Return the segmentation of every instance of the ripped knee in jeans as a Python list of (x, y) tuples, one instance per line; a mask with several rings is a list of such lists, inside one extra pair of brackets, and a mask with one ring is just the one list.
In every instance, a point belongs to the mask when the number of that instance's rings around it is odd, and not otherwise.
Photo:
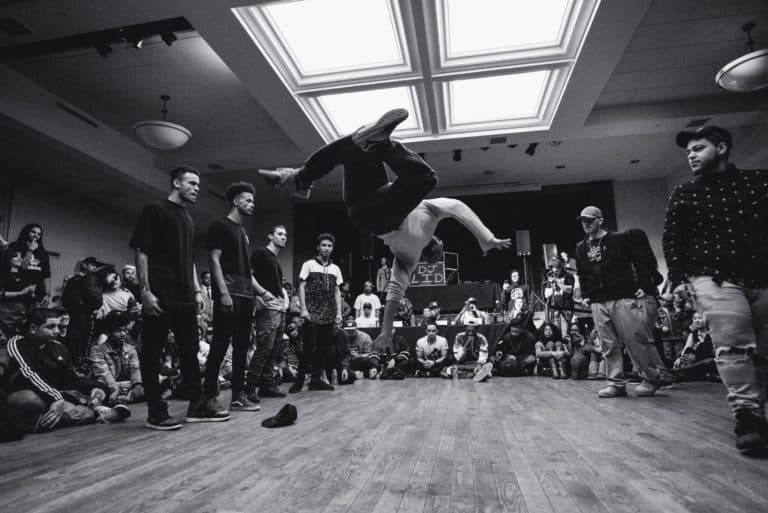
[(715, 359), (722, 362), (727, 361), (731, 363), (742, 363), (752, 359), (761, 358), (755, 354), (756, 346), (752, 345), (746, 347), (728, 346), (720, 347), (716, 348)]

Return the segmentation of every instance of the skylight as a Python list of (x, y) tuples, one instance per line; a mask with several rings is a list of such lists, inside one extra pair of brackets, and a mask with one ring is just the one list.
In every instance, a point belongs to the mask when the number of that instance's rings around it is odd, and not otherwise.
[(341, 135), (351, 133), (362, 125), (378, 118), (382, 113), (394, 108), (402, 107), (409, 111), (409, 118), (399, 125), (395, 133), (419, 130), (419, 114), (414, 100), (415, 94), (412, 88), (404, 87), (384, 89), (357, 91), (358, 92), (323, 95), (316, 98), (326, 113), (337, 135)]
[(547, 129), (551, 123), (600, 0), (421, 0), (414, 2), (399, 0), (286, 0), (232, 9), (235, 15), (325, 140), (330, 141), (354, 130), (392, 107), (408, 108), (411, 117), (396, 132), (404, 140), (440, 139)]
[(458, 80), (447, 83), (449, 111), (449, 125), (454, 126), (464, 124), (533, 118), (538, 116), (542, 97), (550, 72), (549, 70), (473, 79)]
[[(308, 76), (331, 72), (405, 64), (405, 58), (399, 46), (397, 25), (394, 20), (392, 5), (386, 0), (306, 0), (299, 2), (276, 3), (266, 5), (263, 10), (289, 54), (293, 59), (301, 75)], [(356, 24), (350, 20), (365, 20)]]
[(505, 0), (443, 0), (447, 40), (447, 57), (488, 54), (519, 49), (551, 46), (559, 41), (571, 0), (539, 0), (524, 2)]

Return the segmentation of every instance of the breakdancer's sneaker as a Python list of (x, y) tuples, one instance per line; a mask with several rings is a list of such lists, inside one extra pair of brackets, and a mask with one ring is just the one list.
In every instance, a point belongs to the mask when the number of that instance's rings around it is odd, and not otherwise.
[(399, 124), (403, 122), (409, 115), (407, 110), (399, 108), (388, 111), (384, 114), (375, 122), (360, 127), (352, 136), (352, 141), (365, 151), (369, 151), (377, 144), (388, 141), (391, 134)]
[(764, 417), (747, 410), (742, 409), (735, 412), (736, 426), (735, 425), (736, 444), (737, 449), (745, 453), (750, 453), (763, 450), (768, 442), (768, 423)]
[(295, 185), (295, 191), (292, 196), (303, 199), (308, 199), (310, 195), (313, 184), (304, 184), (299, 177), (299, 172), (301, 168), (278, 168), (276, 169), (259, 169), (258, 174), (270, 185), (280, 188), (287, 182), (292, 181)]

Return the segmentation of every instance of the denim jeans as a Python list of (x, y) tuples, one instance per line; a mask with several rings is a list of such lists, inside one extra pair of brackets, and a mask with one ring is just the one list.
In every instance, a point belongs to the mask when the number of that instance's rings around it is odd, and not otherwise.
[(721, 379), (727, 390), (727, 398), (732, 411), (746, 409), (762, 416), (765, 410), (766, 386), (768, 379), (768, 289), (750, 289), (725, 281), (719, 285), (707, 276), (689, 277), (697, 306), (702, 312), (709, 326), (715, 353), (715, 360)]
[(218, 389), (218, 378), (221, 366), (231, 340), (232, 346), (232, 375), (231, 380), (232, 388), (231, 393), (234, 401), (243, 389), (247, 352), (250, 345), (251, 333), (251, 323), (253, 307), (253, 299), (239, 296), (232, 296), (232, 312), (223, 312), (220, 299), (215, 300), (213, 306), (213, 319), (214, 333), (209, 355), (206, 364), (205, 374), (204, 393), (209, 396), (217, 395)]
[(634, 365), (640, 372), (643, 378), (655, 383), (660, 377), (661, 360), (655, 347), (653, 331), (658, 304), (655, 297), (646, 296), (640, 299), (622, 299), (610, 300), (600, 303), (593, 303), (591, 307), (594, 323), (603, 346), (603, 354), (606, 364), (606, 378), (619, 386), (626, 385), (622, 351), (625, 346)]
[[(310, 184), (328, 174), (338, 165), (344, 165), (344, 199), (351, 223), (363, 232), (379, 235), (398, 229), (403, 220), (427, 195), (437, 185), (437, 174), (421, 157), (398, 142), (378, 145), (371, 151), (363, 151), (347, 136), (324, 146), (308, 158), (298, 176), (300, 183)], [(397, 177), (389, 184), (384, 161)]]
[(249, 389), (274, 385), (274, 363), (277, 359), (277, 350), (279, 346), (276, 342), (278, 336), (282, 336), (283, 312), (277, 310), (262, 309), (254, 311), (253, 322), (254, 340), (255, 350), (248, 365), (247, 378), (247, 385)]
[(194, 305), (183, 307), (163, 306), (164, 313), (159, 316), (143, 315), (143, 340), (139, 358), (141, 373), (150, 414), (161, 404), (161, 391), (158, 380), (161, 351), (167, 345), (169, 328), (173, 332), (180, 360), (180, 365), (185, 385), (188, 387), (190, 401), (198, 400), (201, 395), (200, 369), (197, 354), (199, 347), (196, 310)]

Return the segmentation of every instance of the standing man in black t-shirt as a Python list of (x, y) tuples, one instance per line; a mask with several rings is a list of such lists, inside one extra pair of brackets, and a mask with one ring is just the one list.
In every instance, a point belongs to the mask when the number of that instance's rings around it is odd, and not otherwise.
[(285, 397), (285, 393), (281, 392), (274, 384), (273, 367), (277, 356), (276, 352), (279, 346), (276, 342), (282, 338), (286, 297), (282, 286), (283, 274), (277, 257), (287, 243), (287, 231), (284, 225), (274, 225), (268, 235), (269, 244), (255, 250), (251, 256), (250, 266), (257, 285), (258, 298), (256, 298), (254, 316), (255, 349), (250, 362), (247, 375), (248, 391), (248, 400), (258, 401), (260, 397)]
[(204, 391), (206, 401), (215, 402), (218, 394), (218, 381), (219, 371), (231, 339), (232, 345), (232, 386), (230, 410), (257, 411), (261, 408), (257, 400), (252, 402), (245, 396), (244, 381), (247, 353), (250, 343), (250, 334), (253, 305), (254, 286), (249, 261), (250, 244), (247, 231), (242, 225), (244, 219), (253, 213), (255, 190), (252, 184), (245, 182), (236, 182), (229, 186), (226, 196), (232, 208), (227, 216), (212, 223), (208, 229), (207, 238), (213, 286), (213, 340), (206, 365)]
[(130, 246), (135, 249), (137, 273), (142, 292), (143, 316), (143, 341), (139, 359), (148, 406), (147, 428), (166, 431), (179, 429), (182, 425), (168, 413), (168, 406), (161, 398), (158, 376), (161, 352), (167, 343), (169, 329), (173, 331), (179, 354), (181, 367), (189, 394), (190, 402), (186, 416), (186, 422), (220, 421), (229, 419), (229, 414), (217, 411), (212, 405), (202, 399), (199, 366), (197, 358), (198, 344), (196, 312), (202, 309), (202, 296), (194, 263), (194, 224), (185, 206), (196, 203), (200, 185), (199, 172), (192, 167), (178, 166), (171, 171), (171, 192), (166, 200), (147, 204), (142, 211), (130, 241)]

